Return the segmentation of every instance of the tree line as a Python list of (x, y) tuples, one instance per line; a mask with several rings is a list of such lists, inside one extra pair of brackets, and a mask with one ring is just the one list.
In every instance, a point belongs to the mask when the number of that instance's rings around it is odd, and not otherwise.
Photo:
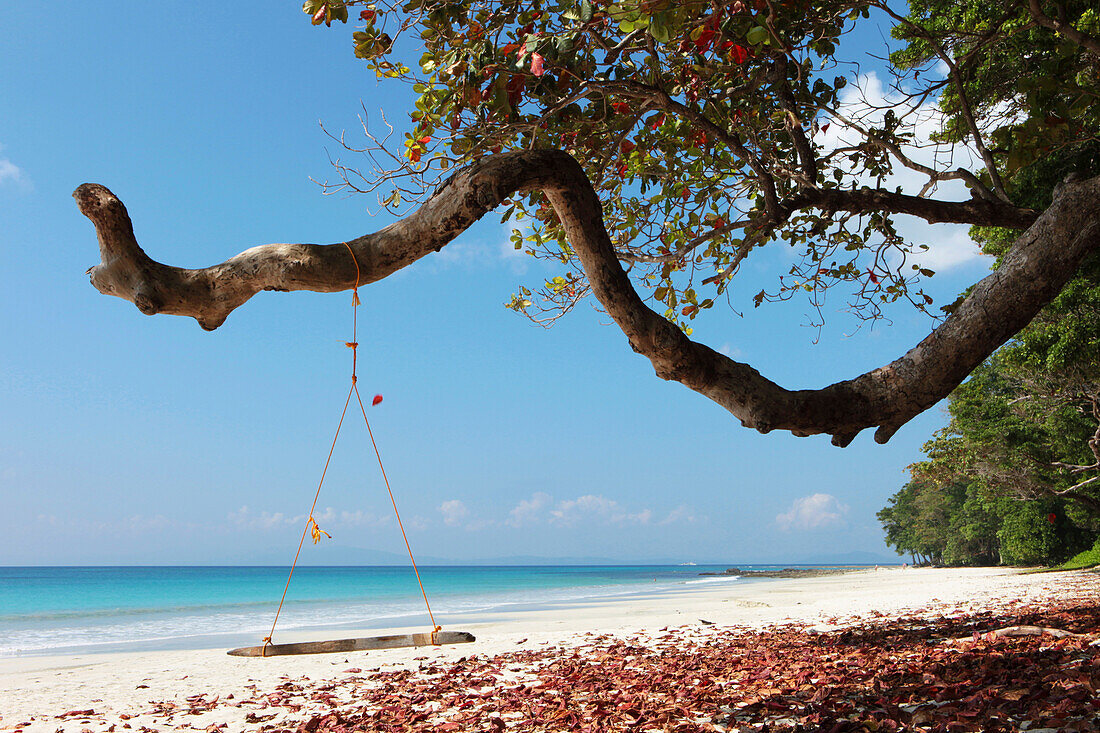
[[(917, 563), (953, 565), (1057, 564), (1095, 544), (1100, 530), (1100, 258), (1093, 256), (1055, 299), (1024, 330), (982, 364), (948, 399), (949, 423), (924, 445), (925, 458), (909, 467), (910, 479), (878, 514), (888, 544)], [(1016, 183), (1017, 200), (1040, 204), (1049, 198), (1068, 170), (1100, 170), (1100, 144), (1093, 142), (1055, 151)], [(1010, 238), (1003, 230), (975, 227), (971, 233), (988, 254), (1002, 255)]]

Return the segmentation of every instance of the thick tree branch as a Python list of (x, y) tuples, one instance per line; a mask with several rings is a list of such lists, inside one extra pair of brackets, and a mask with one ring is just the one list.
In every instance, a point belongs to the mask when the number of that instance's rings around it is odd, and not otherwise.
[[(374, 282), (445, 245), (476, 220), (514, 193), (541, 189), (550, 200), (600, 302), (627, 337), (634, 350), (648, 357), (661, 379), (675, 379), (722, 405), (749, 427), (765, 432), (780, 428), (798, 435), (830, 433), (836, 445), (847, 445), (864, 427), (879, 426), (875, 439), (885, 443), (901, 425), (949, 394), (979, 363), (1032, 319), (1036, 312), (1060, 291), (1086, 256), (1100, 248), (1100, 177), (1064, 185), (1056, 192), (1054, 203), (1014, 245), (997, 271), (977, 284), (968, 298), (926, 339), (894, 362), (850, 380), (819, 389), (788, 391), (760, 375), (755, 369), (690, 340), (683, 332), (644, 304), (618, 260), (603, 223), (601, 204), (579, 163), (561, 151), (543, 150), (492, 155), (453, 175), (418, 211), (378, 232), (349, 240), (362, 269), (362, 283)], [(139, 247), (124, 205), (102, 185), (84, 184), (74, 194), (80, 209), (96, 226), (103, 262), (90, 270), (93, 285), (105, 293), (132, 300), (143, 312), (194, 316), (205, 329), (217, 328), (231, 311), (260, 290), (309, 290), (330, 292), (351, 288), (356, 270), (343, 243), (329, 245), (283, 244), (253, 248), (219, 265), (195, 271), (171, 267), (152, 261)]]
[(1043, 12), (1039, 0), (1029, 0), (1029, 10), (1032, 16), (1039, 25), (1055, 31), (1074, 43), (1100, 57), (1100, 39), (1095, 38), (1081, 31), (1071, 23), (1067, 23), (1062, 19), (1055, 19), (1048, 16)]
[(844, 211), (855, 214), (876, 211), (917, 216), (931, 223), (955, 223), (1023, 229), (1034, 223), (1039, 214), (1031, 209), (1021, 208), (1002, 202), (976, 198), (960, 202), (938, 200), (877, 189), (844, 189), (835, 188), (805, 190), (785, 202), (785, 208), (791, 211), (811, 207), (832, 211)]

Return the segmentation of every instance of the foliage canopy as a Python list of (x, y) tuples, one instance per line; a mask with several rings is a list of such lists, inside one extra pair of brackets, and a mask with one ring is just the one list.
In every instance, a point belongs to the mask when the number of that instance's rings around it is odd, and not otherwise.
[[(991, 223), (923, 203), (946, 181), (959, 180), (1015, 227), (1029, 220), (1015, 210), (1017, 182), (1052, 153), (1097, 138), (1099, 65), (1089, 49), (1037, 22), (1028, 3), (913, 1), (906, 17), (879, 0), (775, 2), (771, 0), (493, 1), (414, 0), (400, 4), (308, 0), (302, 8), (317, 22), (346, 19), (354, 5), (364, 26), (354, 33), (355, 53), (380, 75), (409, 82), (418, 96), (402, 150), (388, 151), (382, 141), (371, 151), (379, 164), (365, 178), (344, 167), (342, 185), (362, 190), (390, 183), (383, 200), (395, 209), (431, 190), (441, 172), (500, 150), (561, 148), (577, 158), (600, 195), (605, 221), (619, 255), (665, 315), (690, 333), (689, 321), (723, 295), (744, 259), (757, 247), (780, 242), (796, 247), (800, 259), (772, 290), (755, 293), (754, 303), (804, 292), (820, 310), (826, 289), (843, 283), (850, 293), (849, 307), (861, 317), (876, 318), (883, 304), (904, 298), (923, 310), (933, 304), (919, 283), (933, 272), (912, 259), (934, 243), (904, 241), (893, 222), (898, 213), (979, 224)], [(509, 304), (542, 322), (568, 310), (589, 292), (587, 280), (547, 199), (537, 193), (510, 201), (504, 217), (529, 218), (534, 230), (513, 232), (516, 247), (562, 263), (563, 272), (534, 294), (525, 288)], [(894, 86), (889, 101), (863, 100), (848, 84), (858, 81), (860, 65), (840, 58), (841, 39), (872, 14), (887, 18), (902, 46), (890, 56)], [(1098, 10), (1088, 0), (1061, 4), (1062, 21), (1085, 35), (1100, 30)], [(921, 189), (903, 193), (921, 201), (868, 197), (872, 191), (899, 194), (889, 175), (905, 167), (927, 179)], [(976, 166), (945, 156), (954, 143), (968, 144)], [(936, 100), (940, 106), (931, 140), (917, 139)]]
[[(212, 267), (192, 271), (155, 262), (137, 244), (126, 207), (101, 184), (84, 184), (73, 194), (99, 234), (102, 262), (88, 272), (99, 291), (131, 300), (142, 312), (194, 316), (205, 329), (219, 328), (230, 312), (263, 290), (337, 291), (376, 281), (446, 245), (492, 209), (531, 224), (514, 235), (517, 247), (560, 263), (560, 274), (513, 296), (510, 306), (541, 322), (552, 321), (591, 293), (660, 378), (678, 381), (728, 409), (744, 425), (763, 432), (780, 429), (802, 436), (827, 433), (843, 447), (869, 426), (884, 443), (906, 422), (939, 401), (1058, 295), (1100, 245), (1100, 176), (1044, 187), (1048, 203), (1036, 205), (1025, 193), (1029, 182), (1074, 172), (1100, 138), (1100, 44), (1094, 2), (1077, 0), (1050, 7), (1038, 0), (992, 3), (915, 0), (904, 17), (885, 0), (624, 0), (613, 2), (586, 0), (409, 0), (402, 4), (368, 4), (366, 0), (307, 0), (303, 7), (316, 25), (358, 17), (353, 50), (381, 77), (408, 83), (416, 98), (403, 145), (391, 148), (392, 135), (367, 130), (370, 171), (340, 165), (336, 188), (379, 192), (385, 205), (398, 209), (420, 202), (392, 227), (337, 243), (259, 246)], [(819, 307), (828, 288), (847, 285), (850, 309), (865, 319), (878, 317), (885, 303), (906, 299), (922, 310), (933, 305), (920, 283), (933, 273), (913, 255), (934, 242), (906, 241), (895, 222), (901, 216), (975, 226), (988, 244), (1009, 242), (998, 269), (953, 305), (931, 335), (888, 364), (819, 389), (786, 389), (743, 364), (689, 339), (692, 319), (725, 295), (737, 306), (804, 293)], [(842, 59), (842, 37), (873, 17), (888, 20), (901, 47), (889, 57), (890, 91), (877, 99), (860, 96), (859, 62)], [(730, 289), (744, 260), (763, 247), (794, 249), (795, 261), (770, 290)]]

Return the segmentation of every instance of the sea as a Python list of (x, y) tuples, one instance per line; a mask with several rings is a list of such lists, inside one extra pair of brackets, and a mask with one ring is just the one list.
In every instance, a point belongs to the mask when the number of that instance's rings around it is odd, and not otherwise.
[[(0, 656), (16, 656), (227, 647), (258, 644), (267, 634), (287, 580), (287, 567), (111, 566), (107, 567), (0, 567)], [(700, 575), (704, 573), (722, 573), (728, 566), (684, 565), (666, 566), (421, 566), (420, 575), (437, 622), (447, 625), (448, 618), (462, 613), (464, 621), (477, 620), (478, 614), (513, 612), (596, 602), (616, 597), (673, 592), (701, 583), (768, 582), (757, 579), (744, 580), (732, 575)], [(279, 621), (276, 640), (285, 640), (295, 631), (330, 630), (337, 639), (341, 630), (394, 628), (428, 623), (419, 586), (411, 568), (391, 566), (351, 567), (300, 566), (295, 572)], [(754, 569), (774, 569), (778, 566), (745, 566)]]

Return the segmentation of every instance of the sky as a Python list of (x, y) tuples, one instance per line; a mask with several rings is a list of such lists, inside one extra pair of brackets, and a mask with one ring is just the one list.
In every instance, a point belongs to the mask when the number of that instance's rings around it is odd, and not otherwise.
[[(155, 259), (178, 266), (205, 266), (268, 242), (337, 242), (378, 229), (391, 221), (364, 197), (323, 196), (315, 180), (333, 179), (335, 148), (320, 129), (356, 131), (364, 107), (370, 123), (405, 120), (407, 90), (380, 83), (351, 52), (351, 26), (312, 28), (293, 2), (252, 14), (197, 2), (51, 3), (49, 16), (0, 24), (0, 249), (6, 270), (0, 303), (0, 507), (7, 519), (0, 564), (282, 564), (293, 556), (349, 384), (350, 294), (260, 294), (207, 334), (192, 319), (141, 315), (130, 303), (95, 292), (84, 271), (99, 260), (94, 231), (70, 197), (84, 181), (105, 184), (126, 203), (142, 247)], [(436, 563), (515, 558), (738, 563), (891, 558), (875, 514), (906, 479), (905, 468), (945, 420), (941, 405), (914, 419), (883, 447), (866, 430), (846, 450), (832, 447), (828, 438), (749, 432), (724, 410), (679, 384), (661, 381), (604, 314), (583, 306), (549, 330), (536, 327), (502, 306), (522, 283), (534, 287), (553, 271), (510, 249), (508, 228), (491, 215), (448, 247), (361, 292), (359, 384), (364, 394), (385, 396), (369, 414), (414, 552)], [(717, 308), (696, 319), (694, 336), (790, 388), (822, 387), (894, 359), (930, 332), (932, 321), (906, 307), (889, 310), (890, 322), (859, 326), (836, 296), (826, 304), (824, 329), (809, 328), (805, 301), (752, 307), (751, 296), (792, 263), (789, 250), (754, 253), (731, 291), (736, 310)], [(350, 422), (341, 434), (315, 515), (332, 539), (304, 550), (304, 562), (399, 562), (403, 546), (362, 425)], [(932, 231), (906, 221), (906, 231), (931, 243), (936, 305), (948, 302), (989, 267), (958, 227)], [(872, 27), (849, 42), (882, 55), (883, 32)], [(888, 100), (872, 58), (858, 87)]]

